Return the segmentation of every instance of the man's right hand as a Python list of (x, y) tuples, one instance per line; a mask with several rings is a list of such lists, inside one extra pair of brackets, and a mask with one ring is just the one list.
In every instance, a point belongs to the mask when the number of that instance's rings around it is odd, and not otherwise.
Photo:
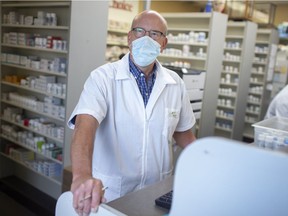
[(97, 212), (98, 208), (98, 207), (102, 202), (106, 202), (105, 198), (104, 197), (104, 193), (102, 181), (100, 179), (96, 179), (90, 176), (86, 176), (88, 177), (79, 177), (73, 180), (71, 187), (71, 190), (73, 194), (73, 206), (78, 215), (84, 216), (89, 215), (91, 211), (93, 212)]

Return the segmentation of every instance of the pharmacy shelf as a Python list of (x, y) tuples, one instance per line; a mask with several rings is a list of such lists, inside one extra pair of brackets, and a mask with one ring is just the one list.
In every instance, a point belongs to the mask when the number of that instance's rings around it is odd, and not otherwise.
[(107, 43), (106, 60), (108, 62), (112, 62), (118, 60), (120, 55), (122, 54), (126, 54), (128, 51), (128, 40), (127, 42), (128, 33), (130, 30), (130, 25), (127, 23), (118, 21), (110, 20), (108, 22), (107, 38), (106, 45)]
[(247, 102), (247, 98), (249, 87), (249, 81), (253, 58), (256, 38), (257, 24), (248, 21), (238, 22), (229, 21), (227, 25), (227, 33), (225, 39), (224, 53), (222, 54), (223, 58), (223, 63), (221, 77), (221, 81), (219, 84), (218, 97), (214, 135), (238, 140), (242, 140), (242, 134), (244, 126), (244, 121), (245, 109)]
[(254, 59), (252, 67), (251, 75), (250, 79), (249, 92), (247, 99), (247, 108), (245, 116), (245, 125), (243, 134), (243, 138), (253, 138), (254, 134), (254, 129), (251, 125), (263, 120), (270, 102), (271, 94), (271, 90), (266, 87), (271, 83), (272, 75), (268, 76), (269, 72), (273, 74), (276, 57), (276, 48), (279, 41), (277, 29), (263, 29), (259, 28), (257, 31), (257, 35), (254, 52)]
[(201, 61), (206, 61), (206, 58), (202, 57), (192, 56), (176, 56), (164, 54), (162, 54), (158, 57), (161, 59), (165, 59), (163, 58), (170, 59), (174, 59), (179, 60), (184, 59), (182, 60), (186, 60), (190, 61), (188, 60), (194, 61), (192, 60)]
[(2, 81), (1, 84), (4, 85), (10, 86), (16, 88), (29, 91), (31, 92), (40, 93), (40, 94), (49, 96), (62, 99), (65, 99), (65, 96), (49, 93), (46, 92), (48, 91), (43, 91), (35, 89), (36, 88), (32, 88), (25, 86), (23, 86), (18, 84), (14, 84), (10, 82)]
[(63, 145), (64, 141), (63, 139), (59, 139), (55, 137), (45, 133), (42, 133), (36, 130), (29, 127), (30, 126), (25, 126), (22, 124), (16, 122), (9, 119), (6, 119), (2, 117), (1, 120), (5, 121), (6, 122), (14, 125), (18, 127), (34, 133), (44, 137), (50, 140), (52, 140), (56, 142), (62, 143)]
[[(26, 117), (26, 120), (35, 119), (46, 119), (57, 127), (62, 127), (65, 135), (66, 122), (65, 118), (66, 100), (66, 92), (60, 94), (48, 91), (45, 81), (46, 78), (54, 77), (55, 81), (49, 84), (67, 85), (68, 74), (68, 70), (70, 22), (71, 2), (63, 1), (43, 1), (39, 2), (20, 1), (22, 2), (1, 1), (1, 52), (2, 56), (1, 60), (1, 116), (0, 121), (1, 127), (5, 126), (28, 132), (36, 137), (42, 137), (46, 142), (53, 143), (57, 147), (62, 149), (62, 154), (64, 154), (64, 136), (60, 139), (55, 136), (50, 135), (25, 126), (11, 117), (16, 115), (13, 110), (22, 110), (21, 115)], [(2, 127), (1, 142), (1, 156), (5, 156), (5, 160), (10, 160), (28, 169), (23, 169), (26, 171), (12, 173), (13, 174), (28, 182), (34, 182), (37, 188), (51, 196), (57, 198), (61, 193), (63, 162), (48, 155), (42, 153), (24, 144), (14, 137), (4, 135)], [(8, 155), (3, 153), (5, 146), (12, 144), (32, 151), (39, 159), (57, 164), (61, 169), (55, 178), (52, 174), (45, 175), (33, 169), (22, 162), (14, 159)], [(65, 108), (62, 115), (52, 115), (42, 111), (31, 105), (29, 106), (23, 101), (14, 101), (9, 99), (9, 93), (13, 92), (20, 95), (28, 98), (33, 97), (44, 103), (46, 97), (51, 99), (51, 109), (54, 100), (60, 101), (60, 105)], [(54, 13), (57, 19), (57, 24), (44, 23), (35, 25), (24, 21), (24, 17), (30, 17), (35, 23), (35, 18), (48, 13)], [(40, 78), (39, 77), (43, 78), (43, 86), (40, 90), (28, 85), (20, 85), (20, 80)], [(7, 169), (0, 165), (1, 173), (1, 178), (11, 173), (3, 171)], [(57, 40), (48, 45), (48, 36), (54, 36), (53, 40)], [(48, 185), (41, 184), (43, 176), (48, 180)], [(62, 71), (59, 66), (55, 71), (56, 61), (61, 62)], [(5, 116), (3, 111), (11, 110), (11, 116)], [(29, 38), (29, 34), (36, 34), (38, 39)], [(31, 181), (29, 176), (35, 175), (36, 172), (36, 179)], [(49, 103), (45, 102), (49, 111)], [(12, 162), (10, 170), (14, 170)], [(12, 76), (14, 81), (8, 81)], [(41, 40), (42, 45), (39, 46)], [(66, 88), (61, 90), (65, 91)]]
[(21, 49), (21, 50), (25, 49), (35, 51), (49, 52), (52, 53), (68, 54), (69, 53), (65, 50), (61, 50), (53, 49), (43, 48), (37, 47), (27, 46), (15, 45), (2, 43), (2, 47), (13, 48)]
[(47, 2), (25, 2), (11, 3), (8, 1), (4, 4), (2, 4), (2, 8), (15, 8), (15, 9), (20, 8), (24, 8), (26, 7), (30, 8), (32, 7), (37, 8), (46, 7), (44, 8), (51, 7), (70, 7), (70, 3), (68, 2), (63, 1), (61, 2), (45, 1)]
[[(166, 48), (158, 58), (159, 61), (165, 66), (179, 67), (187, 69), (205, 71), (206, 73), (201, 110), (195, 126), (195, 134), (197, 138), (213, 135), (214, 128), (211, 122), (215, 120), (215, 113), (217, 101), (217, 96), (214, 95), (218, 90), (220, 80), (222, 57), (223, 50), (226, 32), (226, 26), (228, 18), (226, 14), (214, 12), (210, 13), (162, 13), (163, 17), (167, 20), (168, 26), (168, 43)], [(179, 51), (183, 55), (178, 55)]]
[(196, 46), (203, 47), (207, 47), (207, 43), (198, 43), (179, 41), (180, 42), (174, 41), (170, 41), (169, 39), (169, 45), (183, 45)]
[[(1, 99), (1, 101), (3, 104), (2, 108), (3, 106), (4, 108), (4, 104), (12, 105), (14, 107), (23, 108), (25, 110), (33, 112), (33, 113), (43, 117), (51, 118), (49, 119), (55, 120), (59, 122), (63, 122), (63, 124), (65, 120), (62, 118), (57, 117), (59, 116), (55, 116), (48, 114), (47, 114), (41, 111), (39, 111), (35, 108), (32, 108), (24, 105), (19, 102), (11, 101), (5, 99)], [(7, 107), (6, 105), (5, 107)]]
[(22, 28), (36, 29), (57, 30), (65, 30), (65, 31), (69, 30), (69, 27), (67, 26), (53, 26), (37, 25), (27, 25), (21, 24), (23, 25), (17, 24), (2, 24), (2, 28), (3, 27), (9, 28), (8, 27), (16, 29), (19, 28), (24, 29)]
[(27, 70), (31, 72), (31, 73), (36, 72), (42, 74), (53, 75), (61, 77), (66, 77), (68, 76), (64, 73), (51, 71), (46, 70), (42, 70), (29, 67), (27, 67), (19, 65), (9, 63), (5, 63), (3, 62), (0, 64), (3, 66), (5, 66), (13, 68), (17, 68), (23, 70)]
[(125, 44), (128, 48), (127, 39), (128, 32), (131, 30), (126, 29), (128, 30), (118, 29), (109, 29), (107, 30), (108, 34), (107, 41), (109, 41), (109, 34), (113, 35), (114, 37), (115, 35), (114, 42), (115, 43), (116, 43), (120, 40), (121, 40), (123, 45)]
[(5, 139), (6, 140), (11, 142), (12, 143), (17, 144), (17, 145), (29, 150), (37, 154), (42, 156), (44, 159), (48, 159), (48, 161), (53, 161), (59, 164), (62, 164), (62, 162), (54, 158), (48, 156), (42, 153), (41, 153), (34, 149), (28, 146), (23, 143), (11, 138), (6, 136), (2, 134), (1, 133), (1, 138)]
[(61, 187), (62, 181), (62, 176), (58, 177), (51, 177), (43, 174), (34, 169), (33, 169), (27, 165), (23, 162), (18, 160), (16, 160), (8, 155), (5, 154), (1, 152), (0, 155), (24, 167), (37, 174), (38, 175), (39, 175), (49, 180), (50, 181), (51, 181)]

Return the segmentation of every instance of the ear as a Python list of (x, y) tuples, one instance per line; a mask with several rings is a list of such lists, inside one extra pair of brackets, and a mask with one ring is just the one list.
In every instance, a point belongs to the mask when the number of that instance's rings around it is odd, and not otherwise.
[(165, 37), (162, 42), (161, 45), (161, 54), (162, 52), (166, 47), (168, 42), (168, 41), (167, 37)]
[[(131, 43), (132, 43), (132, 31), (129, 31), (127, 36), (127, 44), (128, 44), (129, 49), (131, 49)], [(130, 51), (131, 51), (131, 50)]]

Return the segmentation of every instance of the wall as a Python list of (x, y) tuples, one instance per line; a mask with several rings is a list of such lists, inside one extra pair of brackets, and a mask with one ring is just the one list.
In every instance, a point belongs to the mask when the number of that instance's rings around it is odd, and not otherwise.
[[(161, 13), (172, 12), (198, 12), (200, 11), (200, 7), (199, 6), (196, 2), (188, 1), (159, 1), (151, 0), (151, 2), (150, 9), (155, 10)], [(139, 4), (139, 11), (141, 11), (145, 9), (145, 1), (140, 1)]]
[(198, 7), (197, 3), (189, 1), (152, 1), (151, 4), (151, 9), (157, 10), (157, 11), (161, 13), (162, 12), (199, 12), (200, 10), (199, 5)]
[[(138, 14), (139, 6), (139, 2), (134, 0), (110, 0), (109, 5), (109, 10), (108, 19), (111, 20), (115, 20), (121, 22), (125, 22), (131, 23), (131, 22), (136, 15)], [(139, 1), (142, 2), (144, 1)]]
[(281, 4), (276, 7), (276, 11), (274, 21), (274, 25), (277, 26), (284, 21), (288, 22), (288, 1), (287, 4)]

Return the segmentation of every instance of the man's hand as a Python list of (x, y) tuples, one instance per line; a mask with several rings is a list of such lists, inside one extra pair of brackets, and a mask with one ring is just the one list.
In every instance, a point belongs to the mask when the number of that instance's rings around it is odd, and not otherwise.
[(105, 190), (103, 190), (103, 185), (101, 180), (93, 178), (90, 176), (86, 177), (83, 177), (73, 180), (71, 187), (71, 190), (73, 194), (73, 206), (78, 214), (79, 215), (84, 216), (89, 215), (91, 211), (93, 212), (97, 212), (98, 208), (98, 207), (102, 202), (106, 202), (106, 201), (104, 197)]

